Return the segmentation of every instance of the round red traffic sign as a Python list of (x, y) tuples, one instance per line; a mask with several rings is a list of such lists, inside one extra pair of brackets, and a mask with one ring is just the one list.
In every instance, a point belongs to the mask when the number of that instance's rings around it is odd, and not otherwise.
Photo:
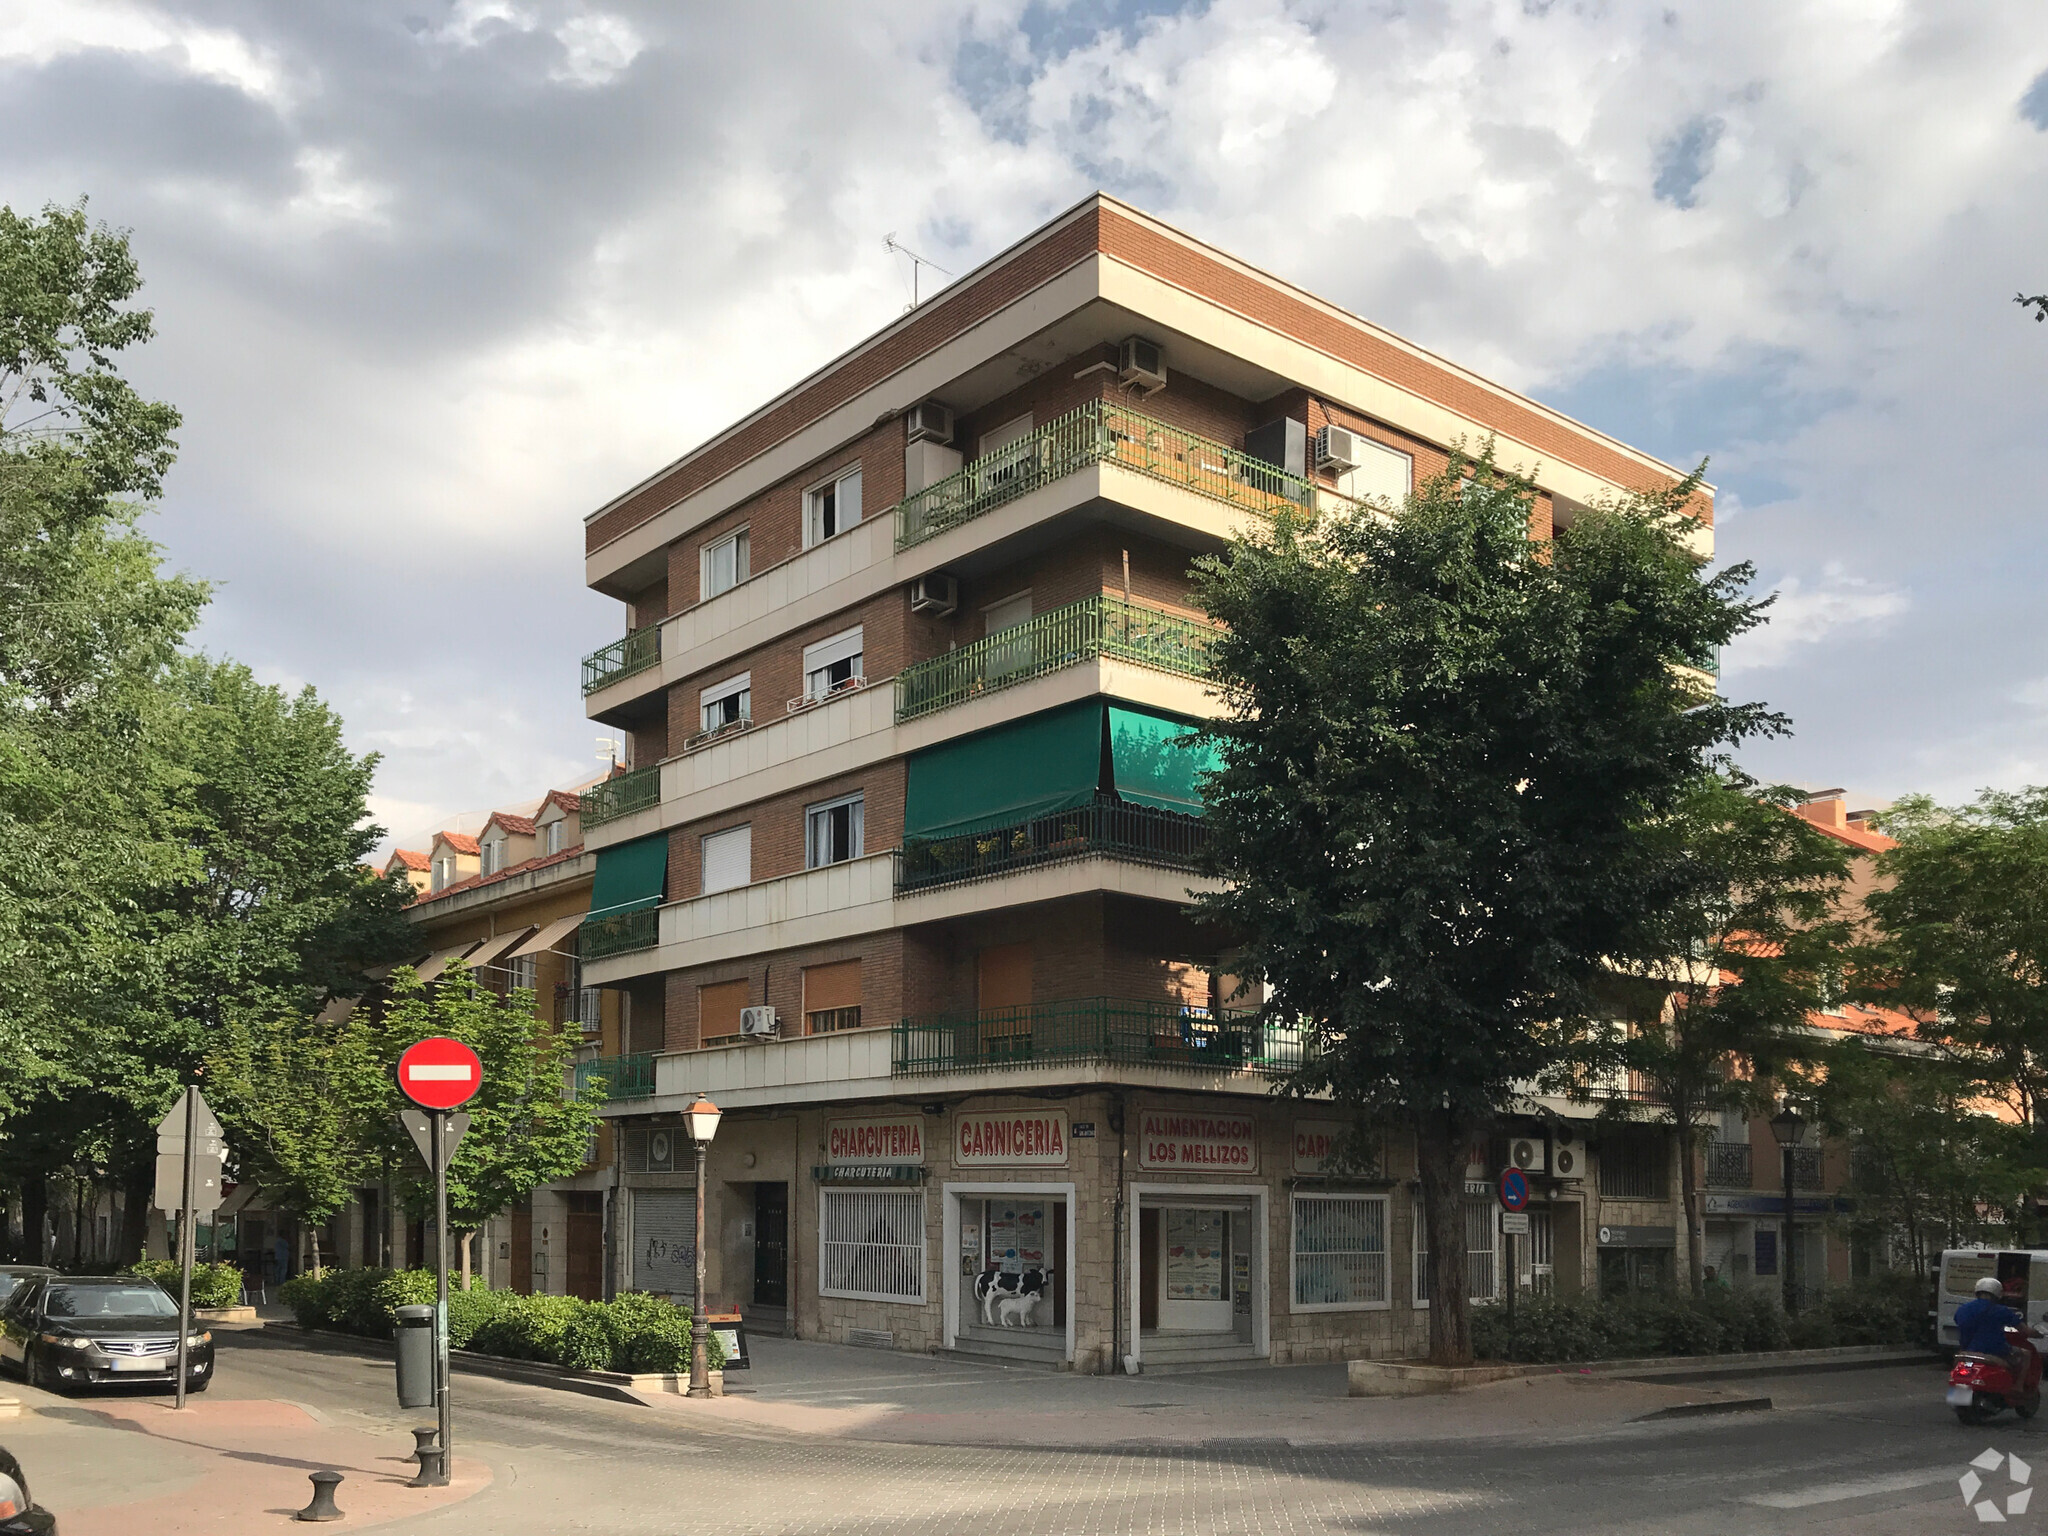
[(400, 1090), (415, 1103), (427, 1109), (444, 1110), (456, 1108), (471, 1099), (481, 1088), (482, 1064), (476, 1052), (460, 1041), (446, 1037), (430, 1037), (409, 1047), (399, 1059), (397, 1073)]
[(1526, 1173), (1520, 1167), (1509, 1167), (1502, 1172), (1499, 1182), (1499, 1200), (1503, 1208), (1510, 1212), (1518, 1212), (1527, 1208), (1531, 1200), (1531, 1192)]

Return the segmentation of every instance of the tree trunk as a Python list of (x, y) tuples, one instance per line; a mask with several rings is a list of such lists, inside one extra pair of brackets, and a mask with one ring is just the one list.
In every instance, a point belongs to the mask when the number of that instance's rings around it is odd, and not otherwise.
[(1704, 1298), (1704, 1203), (1696, 1161), (1698, 1141), (1697, 1128), (1688, 1102), (1683, 1094), (1673, 1094), (1673, 1102), (1677, 1125), (1677, 1152), (1679, 1163), (1681, 1206), (1686, 1225), (1689, 1287), (1695, 1299)]
[(129, 1167), (122, 1182), (123, 1202), (121, 1217), (121, 1235), (117, 1253), (111, 1256), (116, 1263), (126, 1265), (145, 1255), (148, 1241), (149, 1217), (154, 1191), (154, 1152), (147, 1161), (139, 1160)]
[(319, 1227), (307, 1222), (306, 1227), (310, 1244), (313, 1276), (316, 1281), (321, 1278), (323, 1271)]
[(47, 1179), (39, 1172), (31, 1172), (24, 1177), (21, 1184), (22, 1238), (20, 1257), (24, 1262), (39, 1265), (45, 1261), (44, 1234), (48, 1210)]
[(1418, 1172), (1422, 1188), (1429, 1271), (1430, 1362), (1439, 1366), (1462, 1366), (1472, 1362), (1465, 1237), (1463, 1184), (1467, 1133), (1448, 1112), (1436, 1111), (1417, 1116), (1416, 1130)]
[(459, 1256), (460, 1288), (466, 1292), (472, 1288), (472, 1244), (475, 1234), (471, 1232), (466, 1232), (460, 1235), (459, 1246)]

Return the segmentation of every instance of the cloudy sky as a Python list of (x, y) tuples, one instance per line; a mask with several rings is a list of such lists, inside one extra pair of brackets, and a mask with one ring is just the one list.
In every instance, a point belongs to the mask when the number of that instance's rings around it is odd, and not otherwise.
[(1779, 599), (1775, 624), (1729, 659), (1729, 689), (1788, 709), (1798, 735), (1750, 754), (1756, 771), (1876, 795), (2048, 782), (2047, 334), (2011, 298), (2048, 289), (2048, 31), (2038, 1), (1722, 0), (1654, 5), (1562, 0), (1212, 0), (583, 4), (539, 0), (41, 1), (0, 7), (0, 200), (22, 209), (89, 196), (93, 214), (132, 230), (162, 333), (137, 372), (184, 411), (183, 455), (154, 528), (176, 564), (219, 584), (200, 639), (282, 683), (311, 682), (346, 715), (355, 747), (384, 754), (377, 810), (400, 833), (456, 810), (513, 801), (594, 771), (597, 729), (580, 717), (577, 658), (622, 631), (622, 610), (580, 587), (584, 513), (901, 311), (910, 279), (887, 234), (962, 272), (1098, 187), (1675, 463), (1712, 456), (1724, 559), (1749, 559)]

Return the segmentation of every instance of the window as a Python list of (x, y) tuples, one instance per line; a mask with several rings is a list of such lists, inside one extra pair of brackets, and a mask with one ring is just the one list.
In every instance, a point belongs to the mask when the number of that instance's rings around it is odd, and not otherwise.
[(531, 992), (536, 987), (538, 954), (527, 954), (513, 957), (505, 962), (508, 988), (512, 990), (523, 989)]
[(861, 1022), (861, 960), (856, 959), (806, 967), (803, 971), (803, 1006), (807, 1033), (815, 1034), (857, 1028)]
[(807, 808), (807, 868), (816, 868), (848, 861), (863, 856), (863, 796), (857, 794)]
[(578, 1017), (583, 1033), (599, 1033), (602, 1028), (602, 989), (597, 987), (580, 987), (578, 991)]
[(701, 551), (700, 593), (702, 599), (708, 599), (726, 591), (750, 578), (750, 537), (748, 529), (742, 529), (722, 539), (703, 547)]
[(431, 869), (431, 886), (433, 891), (438, 891), (453, 883), (454, 878), (455, 860), (450, 856), (439, 856), (432, 860)]
[(559, 819), (546, 824), (542, 830), (543, 847), (546, 854), (552, 855), (562, 852), (566, 846), (565, 837), (565, 822)]
[(804, 649), (802, 664), (805, 680), (805, 698), (810, 701), (820, 700), (864, 675), (864, 632), (862, 627), (855, 627), (808, 646)]
[[(1491, 1201), (1467, 1201), (1464, 1208), (1465, 1222), (1466, 1268), (1469, 1298), (1476, 1301), (1490, 1300), (1496, 1295), (1496, 1205)], [(1416, 1306), (1427, 1305), (1434, 1274), (1428, 1252), (1428, 1237), (1422, 1199), (1418, 1194), (1413, 1203), (1413, 1293)]]
[[(1029, 668), (1037, 661), (1033, 639), (1029, 634), (1016, 636), (1004, 643), (990, 647), (985, 666), (987, 676), (993, 682)], [(1032, 617), (1032, 593), (1029, 589), (984, 608), (984, 636), (992, 637), (1027, 623)]]
[(751, 719), (751, 673), (744, 673), (703, 690), (700, 694), (701, 731), (710, 733)]
[(737, 1037), (740, 1033), (742, 1011), (750, 1005), (751, 995), (748, 980), (738, 979), (699, 987), (699, 1043)]
[(805, 494), (805, 546), (810, 547), (829, 539), (859, 523), (862, 518), (860, 469), (856, 466)]
[(1032, 438), (1033, 417), (1026, 414), (980, 436), (977, 466), (985, 488), (1009, 485), (1026, 477), (1034, 460), (1036, 444)]
[(1295, 1195), (1294, 1200), (1293, 1273), (1293, 1311), (1380, 1307), (1389, 1305), (1387, 1233), (1388, 1198), (1383, 1195)]
[(743, 825), (706, 835), (701, 840), (703, 894), (709, 894), (746, 885), (751, 882), (751, 824)]
[(1666, 1136), (1656, 1128), (1646, 1126), (1623, 1127), (1602, 1136), (1598, 1147), (1599, 1191), (1603, 1197), (1660, 1200), (1671, 1197), (1664, 1156)]
[(920, 1304), (925, 1300), (925, 1231), (923, 1192), (820, 1189), (820, 1295), (829, 1297)]
[(494, 874), (505, 868), (506, 858), (506, 843), (504, 838), (498, 837), (484, 841), (481, 847), (480, 873), (484, 875)]
[(1357, 498), (1382, 499), (1398, 507), (1412, 491), (1413, 461), (1409, 455), (1373, 442), (1361, 436), (1356, 439), (1363, 452), (1363, 462), (1338, 477), (1338, 488), (1343, 494)]

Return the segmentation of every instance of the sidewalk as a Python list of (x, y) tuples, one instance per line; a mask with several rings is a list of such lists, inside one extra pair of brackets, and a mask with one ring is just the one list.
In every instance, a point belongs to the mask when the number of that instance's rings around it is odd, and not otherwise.
[(1746, 1382), (1656, 1384), (1562, 1370), (1453, 1394), (1421, 1398), (1350, 1398), (1342, 1363), (1136, 1377), (1083, 1376), (772, 1338), (753, 1338), (754, 1369), (726, 1373), (726, 1397), (708, 1402), (650, 1396), (643, 1400), (696, 1426), (742, 1434), (792, 1434), (852, 1440), (937, 1445), (1007, 1445), (1068, 1449), (1208, 1447), (1252, 1444), (1301, 1446), (1375, 1445), (1541, 1432), (1565, 1437), (1612, 1428), (1671, 1408), (1752, 1400), (1769, 1390)]
[(414, 1471), (408, 1442), (340, 1427), (317, 1409), (284, 1401), (196, 1396), (181, 1413), (167, 1396), (58, 1397), (9, 1382), (5, 1392), (22, 1400), (21, 1417), (0, 1422), (0, 1440), (20, 1459), (39, 1501), (56, 1511), (65, 1536), (233, 1536), (291, 1524), (291, 1515), (311, 1500), (310, 1472), (335, 1469), (345, 1475), (335, 1500), (347, 1518), (330, 1529), (359, 1528), (457, 1503), (487, 1487), (491, 1475), (482, 1463), (458, 1456), (453, 1483), (445, 1489), (405, 1488)]

